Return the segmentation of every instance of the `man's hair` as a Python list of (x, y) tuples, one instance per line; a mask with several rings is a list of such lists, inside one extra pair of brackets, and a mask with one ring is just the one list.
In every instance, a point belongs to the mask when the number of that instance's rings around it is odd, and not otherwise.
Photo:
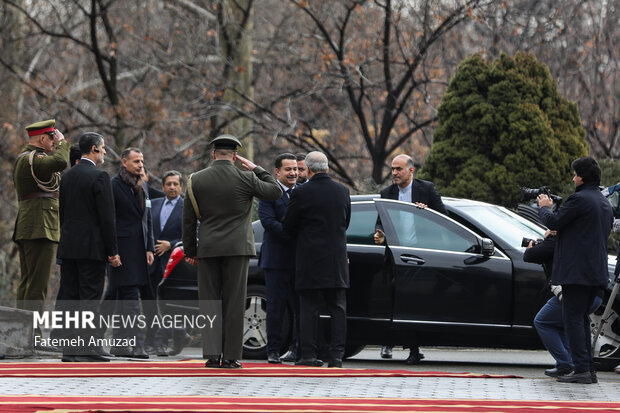
[(79, 149), (82, 155), (86, 155), (90, 154), (93, 145), (97, 147), (100, 146), (103, 141), (103, 136), (97, 133), (91, 132), (86, 132), (79, 137)]
[(319, 151), (313, 151), (308, 154), (305, 159), (307, 168), (314, 173), (322, 172), (326, 172), (328, 168), (328, 160), (325, 154)]
[(291, 153), (283, 153), (278, 155), (275, 159), (275, 168), (279, 170), (282, 166), (282, 161), (286, 159), (292, 160), (296, 161), (297, 160), (296, 156)]
[(592, 183), (598, 186), (600, 184), (601, 174), (601, 170), (600, 166), (596, 160), (591, 157), (583, 157), (573, 161), (571, 164), (571, 168), (577, 175), (577, 176), (581, 177), (584, 183)]
[(72, 144), (70, 148), (69, 158), (70, 166), (73, 166), (78, 162), (82, 155), (78, 144)]
[(179, 181), (181, 184), (182, 186), (183, 182), (183, 177), (181, 173), (175, 170), (166, 171), (162, 179), (162, 184), (165, 184), (167, 178), (171, 176), (177, 176), (179, 177)]
[(395, 159), (399, 157), (405, 157), (407, 160), (407, 168), (415, 168), (415, 165), (413, 159), (409, 155), (403, 154), (401, 154), (396, 156), (392, 159)]
[(133, 152), (142, 153), (140, 149), (136, 147), (128, 147), (122, 151), (121, 156), (122, 159), (128, 159), (130, 153)]
[(237, 152), (236, 150), (228, 149), (223, 149), (219, 148), (221, 149), (214, 149), (214, 152), (218, 157), (223, 158), (232, 158), (235, 153)]
[(298, 153), (296, 154), (295, 154), (297, 162), (298, 161), (300, 161), (305, 160), (307, 155), (304, 153)]

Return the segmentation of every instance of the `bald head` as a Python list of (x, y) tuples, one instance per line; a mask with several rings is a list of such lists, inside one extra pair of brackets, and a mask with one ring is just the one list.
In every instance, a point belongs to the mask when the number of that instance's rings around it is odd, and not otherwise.
[(413, 174), (415, 170), (413, 160), (409, 155), (402, 154), (395, 157), (392, 161), (391, 165), (393, 181), (401, 188), (406, 188), (411, 182), (413, 178)]

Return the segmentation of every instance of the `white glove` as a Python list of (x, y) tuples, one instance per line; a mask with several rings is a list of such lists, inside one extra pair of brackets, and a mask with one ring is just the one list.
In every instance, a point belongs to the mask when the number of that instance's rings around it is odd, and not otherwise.
[(561, 285), (551, 285), (551, 291), (560, 301), (562, 298), (562, 289)]

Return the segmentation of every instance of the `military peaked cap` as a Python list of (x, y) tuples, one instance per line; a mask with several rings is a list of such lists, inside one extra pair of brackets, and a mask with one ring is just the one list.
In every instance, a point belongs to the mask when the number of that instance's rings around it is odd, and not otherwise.
[(224, 149), (237, 150), (237, 147), (242, 147), (242, 143), (234, 136), (228, 134), (224, 134), (217, 137), (211, 141), (211, 145), (213, 145), (215, 149)]
[(54, 133), (55, 119), (50, 119), (43, 121), (39, 122), (29, 125), (25, 128), (28, 133), (28, 136), (34, 136), (43, 134), (48, 133)]

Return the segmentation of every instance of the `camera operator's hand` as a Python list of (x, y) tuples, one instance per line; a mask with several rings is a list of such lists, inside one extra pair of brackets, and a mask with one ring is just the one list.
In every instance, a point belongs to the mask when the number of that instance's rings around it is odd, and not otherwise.
[(543, 207), (552, 207), (553, 203), (553, 202), (550, 197), (545, 194), (539, 194), (537, 197), (538, 206), (542, 208)]
[(557, 231), (555, 230), (551, 230), (547, 229), (545, 232), (544, 236), (545, 240), (548, 236), (555, 236), (557, 235)]

